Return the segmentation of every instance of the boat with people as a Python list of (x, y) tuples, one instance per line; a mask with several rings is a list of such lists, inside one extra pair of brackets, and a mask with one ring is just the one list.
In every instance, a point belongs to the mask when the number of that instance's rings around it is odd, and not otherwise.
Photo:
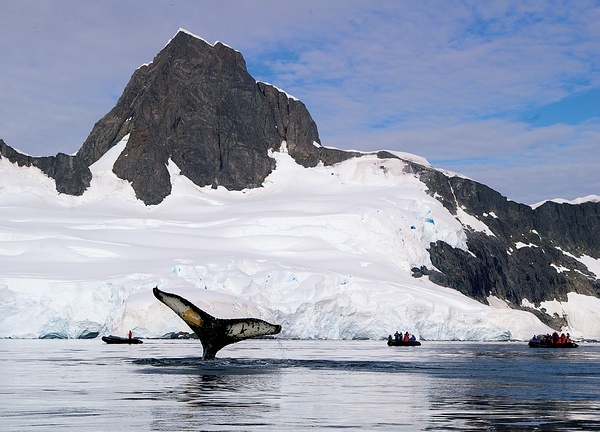
[(536, 348), (577, 348), (579, 345), (571, 340), (569, 332), (565, 335), (563, 332), (560, 336), (556, 331), (552, 335), (548, 334), (544, 335), (534, 335), (528, 343), (529, 347)]
[(392, 335), (388, 335), (387, 344), (389, 346), (420, 346), (421, 342), (417, 341), (415, 335), (410, 335), (407, 331), (403, 334), (396, 331), (393, 338)]
[(143, 343), (143, 341), (137, 338), (131, 337), (122, 337), (111, 335), (107, 335), (109, 336), (103, 336), (102, 339), (105, 343), (110, 344), (139, 344)]

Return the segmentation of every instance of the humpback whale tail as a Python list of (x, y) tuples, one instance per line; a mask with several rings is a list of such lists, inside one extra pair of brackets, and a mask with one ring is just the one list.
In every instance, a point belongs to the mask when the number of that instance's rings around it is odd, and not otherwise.
[(214, 317), (179, 295), (164, 292), (155, 287), (153, 291), (155, 297), (174, 311), (193, 331), (201, 341), (203, 348), (203, 360), (214, 359), (217, 352), (225, 346), (245, 339), (277, 334), (281, 332), (281, 326), (273, 324), (263, 320), (252, 318), (228, 319), (221, 319)]

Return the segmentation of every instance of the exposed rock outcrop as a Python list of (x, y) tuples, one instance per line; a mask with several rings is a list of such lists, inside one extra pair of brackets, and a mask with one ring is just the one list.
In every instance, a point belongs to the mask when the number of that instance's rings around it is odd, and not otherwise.
[(77, 155), (89, 166), (129, 132), (130, 136), (126, 147), (113, 168), (119, 177), (130, 181), (138, 197), (147, 204), (158, 204), (170, 193), (171, 188), (167, 165), (170, 158), (182, 171), (180, 172), (199, 186), (223, 186), (230, 190), (259, 187), (274, 168), (274, 160), (267, 155), (269, 150), (278, 149), (285, 140), (290, 153), (303, 166), (314, 166), (320, 161), (331, 164), (352, 156), (347, 152), (321, 148), (317, 127), (303, 103), (270, 85), (256, 82), (247, 71), (244, 59), (240, 53), (220, 43), (213, 46), (181, 30), (154, 59), (151, 63), (136, 70), (115, 107), (97, 123)]
[[(417, 165), (412, 166), (428, 186), (430, 194), (436, 197), (455, 216), (459, 209), (477, 218), (489, 228), (493, 235), (466, 228), (469, 252), (454, 248), (441, 241), (430, 245), (430, 257), (435, 269), (412, 269), (416, 277), (427, 273), (433, 282), (453, 288), (486, 304), (489, 295), (508, 300), (515, 307), (520, 307), (524, 299), (538, 305), (541, 301), (554, 299), (566, 300), (566, 293), (571, 292), (600, 297), (600, 283), (594, 274), (575, 257), (586, 255), (596, 259), (600, 258), (600, 203), (590, 202), (576, 205), (547, 202), (536, 208), (510, 201), (497, 192), (484, 185), (462, 177), (449, 177), (438, 171)], [(555, 317), (543, 316), (546, 323), (555, 324)]]
[(57, 191), (61, 193), (78, 196), (82, 194), (89, 186), (91, 181), (92, 175), (89, 169), (81, 160), (74, 156), (70, 156), (63, 153), (59, 153), (55, 156), (38, 157), (23, 155), (15, 150), (0, 139), (0, 156), (1, 156), (20, 166), (32, 166), (38, 168), (55, 181)]

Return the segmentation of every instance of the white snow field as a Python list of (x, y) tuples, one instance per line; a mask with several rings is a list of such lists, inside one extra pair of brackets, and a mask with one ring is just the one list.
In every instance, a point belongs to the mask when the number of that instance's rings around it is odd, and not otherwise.
[[(380, 339), (398, 330), (410, 332), (425, 340), (528, 340), (533, 334), (552, 331), (532, 314), (508, 308), (504, 301), (492, 298), (488, 307), (455, 291), (412, 276), (410, 268), (430, 265), (427, 248), (431, 241), (442, 240), (455, 247), (466, 249), (464, 226), (490, 233), (481, 222), (461, 211), (460, 222), (424, 191), (426, 186), (413, 175), (405, 173), (402, 160), (379, 160), (372, 156), (359, 157), (330, 167), (302, 168), (284, 150), (273, 154), (278, 166), (261, 188), (241, 191), (196, 187), (170, 163), (173, 191), (160, 205), (148, 206), (136, 199), (128, 182), (118, 179), (110, 169), (126, 143), (127, 137), (92, 166), (92, 186), (79, 198), (56, 193), (54, 182), (35, 168), (19, 167), (0, 157), (0, 338), (34, 338), (48, 336), (75, 338), (90, 332), (125, 335), (130, 328), (139, 337), (160, 337), (169, 332), (190, 331), (182, 320), (152, 296), (152, 287), (180, 294), (217, 317), (255, 316), (283, 325), (283, 338)], [(571, 294), (567, 303), (547, 302), (542, 307), (568, 317), (570, 333), (575, 337), (600, 338), (600, 299)], [(598, 261), (587, 257), (588, 264), (599, 268)]]

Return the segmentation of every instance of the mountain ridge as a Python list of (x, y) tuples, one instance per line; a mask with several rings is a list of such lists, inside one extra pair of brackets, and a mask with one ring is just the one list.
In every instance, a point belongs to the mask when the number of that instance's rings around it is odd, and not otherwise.
[[(355, 158), (377, 157), (379, 173), (386, 176), (389, 160), (403, 161), (402, 175), (418, 178), (428, 193), (462, 224), (467, 247), (458, 247), (436, 238), (428, 246), (428, 262), (410, 269), (415, 280), (424, 277), (440, 286), (449, 287), (484, 304), (493, 296), (506, 300), (511, 307), (532, 312), (542, 321), (556, 328), (568, 325), (568, 317), (540, 310), (541, 303), (554, 299), (566, 301), (570, 292), (600, 298), (599, 275), (579, 260), (583, 256), (600, 259), (600, 202), (589, 201), (578, 204), (547, 202), (534, 208), (510, 200), (488, 187), (465, 177), (447, 173), (387, 151), (364, 153), (325, 148), (321, 144), (316, 125), (303, 103), (271, 85), (258, 82), (248, 74), (242, 54), (221, 43), (211, 44), (186, 31), (180, 30), (151, 62), (137, 69), (113, 109), (97, 122), (77, 154), (36, 157), (22, 155), (0, 140), (0, 156), (19, 166), (35, 166), (54, 180), (58, 193), (81, 196), (88, 190), (93, 178), (90, 167), (118, 143), (126, 145), (112, 165), (113, 174), (131, 185), (138, 200), (149, 206), (159, 206), (172, 192), (171, 163), (197, 187), (224, 188), (232, 192), (260, 188), (277, 167), (273, 153), (285, 151), (297, 164), (307, 169), (319, 166), (331, 166)], [(486, 226), (485, 230), (474, 229), (472, 225)]]

